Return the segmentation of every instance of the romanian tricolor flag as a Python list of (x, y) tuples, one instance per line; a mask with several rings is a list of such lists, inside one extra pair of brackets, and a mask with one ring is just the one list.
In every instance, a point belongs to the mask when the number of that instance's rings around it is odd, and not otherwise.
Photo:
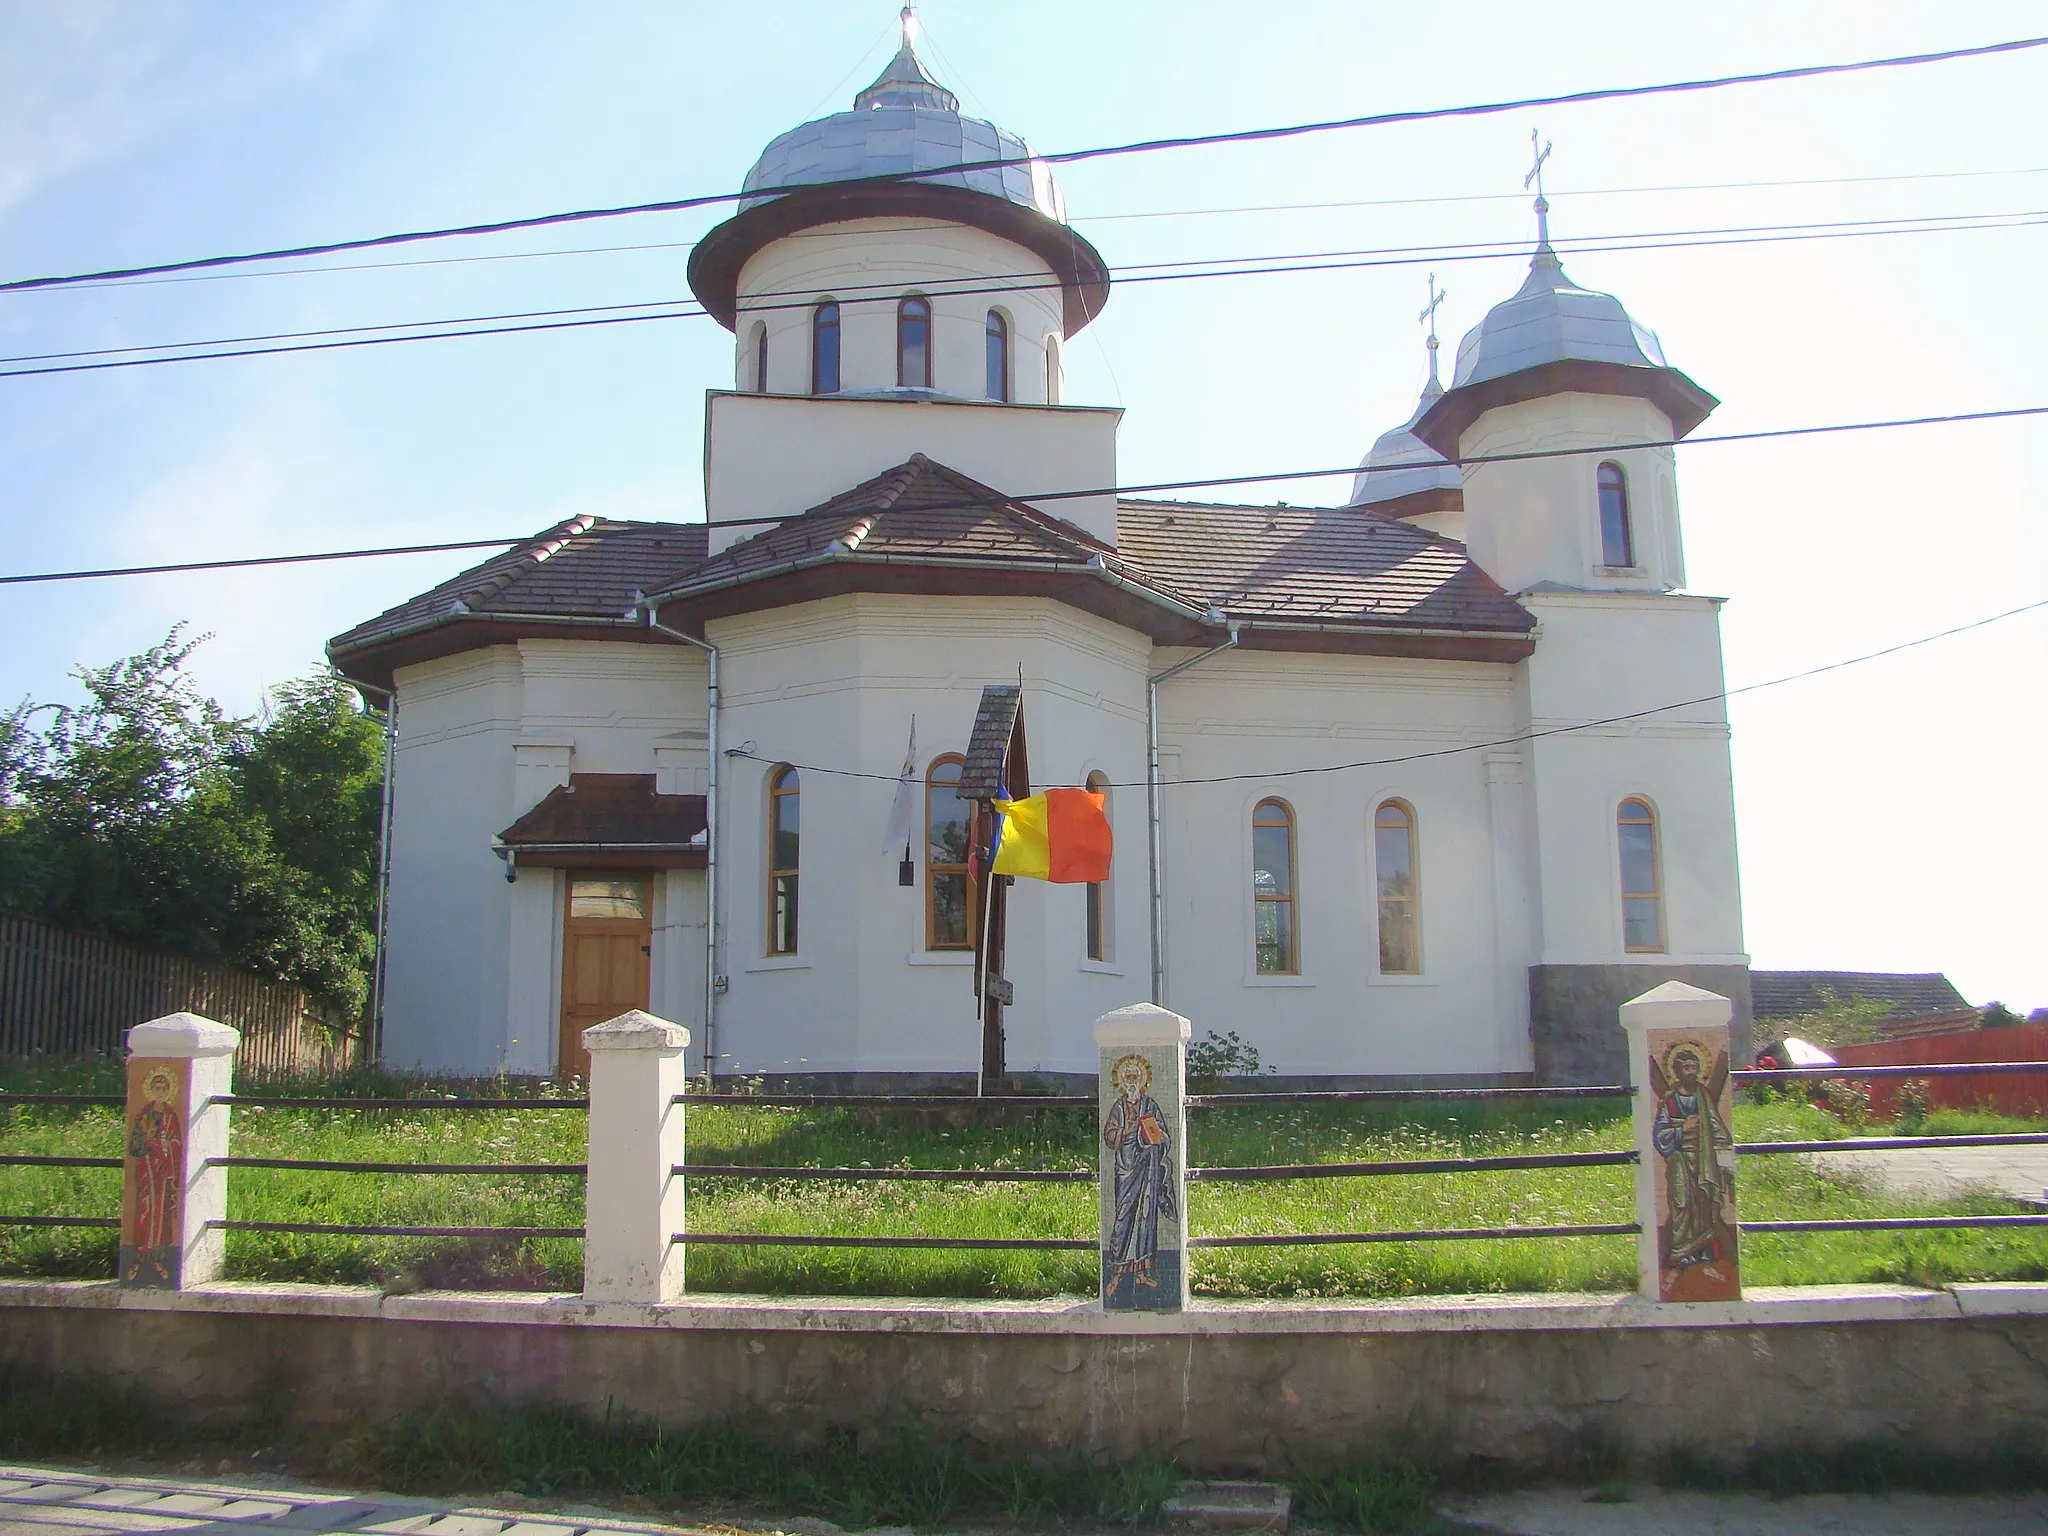
[(1002, 818), (991, 872), (1063, 883), (1095, 883), (1108, 879), (1113, 851), (1104, 793), (1077, 788), (1060, 788), (1019, 800), (995, 800), (992, 805)]

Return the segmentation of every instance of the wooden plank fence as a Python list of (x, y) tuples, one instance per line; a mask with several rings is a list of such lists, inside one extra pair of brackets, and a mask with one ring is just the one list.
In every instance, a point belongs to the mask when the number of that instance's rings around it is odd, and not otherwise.
[(65, 930), (33, 919), (0, 912), (0, 1055), (109, 1053), (121, 1050), (129, 1027), (169, 1013), (191, 1011), (242, 1030), (239, 1071), (331, 1074), (358, 1062), (361, 1040), (326, 1024), (301, 989), (226, 967), (150, 952), (104, 937)]

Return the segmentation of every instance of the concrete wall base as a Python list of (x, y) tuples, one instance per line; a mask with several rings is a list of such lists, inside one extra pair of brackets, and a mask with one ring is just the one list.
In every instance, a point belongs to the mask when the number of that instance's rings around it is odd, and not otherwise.
[(1752, 998), (1748, 967), (1737, 965), (1671, 965), (1647, 964), (1539, 965), (1529, 967), (1530, 1014), (1535, 1080), (1543, 1086), (1617, 1084), (1629, 1081), (1626, 1039), (1617, 1022), (1620, 1005), (1666, 981), (1676, 980), (1729, 997), (1734, 1007), (1730, 1024), (1733, 1067), (1748, 1068), (1754, 1057)]
[(1080, 1449), (1109, 1456), (1169, 1452), (1197, 1472), (1275, 1474), (1397, 1444), (1449, 1459), (1552, 1466), (1592, 1440), (1652, 1457), (1677, 1444), (1729, 1457), (1762, 1445), (1832, 1446), (1885, 1437), (1966, 1456), (2002, 1435), (2048, 1437), (2048, 1286), (1965, 1286), (1948, 1293), (1868, 1286), (1756, 1292), (1742, 1302), (1663, 1308), (1630, 1296), (1450, 1297), (1414, 1303), (1198, 1304), (1182, 1315), (1110, 1314), (1071, 1299), (1013, 1304), (708, 1297), (675, 1304), (591, 1306), (574, 1297), (425, 1295), (387, 1298), (356, 1288), (219, 1285), (188, 1293), (127, 1292), (99, 1283), (0, 1282), (0, 1379), (70, 1376), (139, 1388), (202, 1423), (280, 1414), (308, 1429), (440, 1404), (537, 1402), (652, 1417), (671, 1427), (724, 1420), (799, 1446), (830, 1429), (915, 1423), (1013, 1455)]

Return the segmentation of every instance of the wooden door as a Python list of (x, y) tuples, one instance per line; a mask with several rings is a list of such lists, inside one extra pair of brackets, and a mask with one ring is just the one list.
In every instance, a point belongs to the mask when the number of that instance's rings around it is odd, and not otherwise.
[(589, 1076), (589, 1059), (581, 1040), (582, 1031), (633, 1009), (646, 1009), (650, 1003), (651, 881), (646, 875), (570, 875), (563, 952), (561, 1035), (558, 1072)]

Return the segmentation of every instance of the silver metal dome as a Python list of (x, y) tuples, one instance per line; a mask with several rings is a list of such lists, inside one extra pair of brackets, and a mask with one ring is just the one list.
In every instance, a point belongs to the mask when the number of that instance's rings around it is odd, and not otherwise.
[(1445, 490), (1462, 492), (1461, 470), (1415, 436), (1412, 428), (1444, 392), (1432, 366), (1431, 377), (1407, 423), (1380, 436), (1362, 462), (1346, 506), (1376, 506), (1424, 492)]
[(1528, 276), (1518, 293), (1490, 310), (1480, 324), (1469, 330), (1459, 345), (1452, 385), (1456, 389), (1568, 359), (1646, 368), (1668, 368), (1656, 334), (1633, 321), (1616, 297), (1577, 287), (1565, 273), (1546, 235), (1539, 245)]
[[(1001, 159), (1022, 162), (918, 179), (923, 184), (958, 187), (998, 198), (1065, 223), (1064, 200), (1046, 164), (1033, 158), (1024, 141), (988, 122), (959, 114), (957, 98), (928, 75), (908, 36), (884, 72), (855, 98), (854, 109), (802, 124), (772, 141), (746, 176), (742, 191), (769, 195), (779, 188), (903, 173), (965, 162)], [(744, 197), (742, 211), (771, 201), (770, 195)]]

